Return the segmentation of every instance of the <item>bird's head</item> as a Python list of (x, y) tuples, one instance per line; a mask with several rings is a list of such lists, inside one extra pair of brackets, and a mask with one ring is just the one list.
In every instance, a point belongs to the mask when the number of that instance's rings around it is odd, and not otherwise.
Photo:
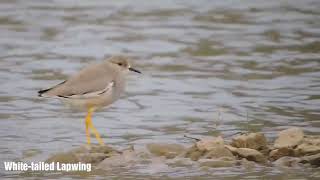
[(112, 57), (111, 57), (109, 61), (120, 68), (121, 70), (126, 71), (132, 71), (137, 73), (141, 73), (141, 72), (131, 67), (130, 63), (129, 62), (129, 58), (124, 56), (114, 56)]

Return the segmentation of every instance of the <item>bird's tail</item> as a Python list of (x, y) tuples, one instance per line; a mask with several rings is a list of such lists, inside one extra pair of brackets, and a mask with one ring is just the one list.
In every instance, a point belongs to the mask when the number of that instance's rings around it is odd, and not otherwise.
[(45, 97), (42, 95), (44, 95), (49, 91), (59, 86), (60, 85), (64, 84), (66, 81), (64, 81), (55, 86), (47, 89), (41, 90), (38, 91), (38, 96), (41, 97)]
[(38, 91), (38, 95), (39, 97), (43, 97), (43, 93), (44, 94), (52, 89), (53, 88), (51, 88), (47, 89)]

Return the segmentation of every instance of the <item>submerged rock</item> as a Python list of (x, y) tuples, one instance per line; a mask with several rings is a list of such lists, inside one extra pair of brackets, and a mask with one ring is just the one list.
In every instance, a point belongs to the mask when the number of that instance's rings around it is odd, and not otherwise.
[(79, 158), (76, 155), (76, 154), (68, 152), (64, 152), (66, 153), (59, 153), (55, 154), (47, 159), (46, 162), (50, 163), (51, 162), (69, 163), (76, 163), (81, 162)]
[(301, 158), (301, 163), (308, 163), (314, 166), (319, 167), (320, 167), (320, 153), (317, 154), (308, 156), (306, 156)]
[(200, 159), (200, 157), (204, 155), (206, 151), (204, 150), (199, 150), (195, 144), (194, 146), (190, 147), (186, 152), (184, 155), (185, 158), (189, 158), (194, 161), (198, 161), (196, 160)]
[(119, 152), (112, 148), (108, 146), (104, 145), (105, 146), (97, 145), (91, 145), (89, 146), (85, 145), (68, 152), (64, 152), (56, 154), (46, 160), (46, 162), (50, 162), (71, 163), (76, 163), (80, 162), (85, 163), (89, 163), (96, 164), (100, 162), (104, 159), (113, 155), (114, 154), (118, 154)]
[(239, 148), (248, 148), (258, 150), (266, 149), (267, 147), (267, 140), (263, 134), (261, 133), (248, 133), (250, 134), (245, 134), (239, 135), (233, 138), (233, 139), (230, 145)]
[(168, 165), (166, 161), (167, 159), (163, 157), (151, 157), (150, 161), (149, 161), (147, 166), (141, 170), (139, 171), (141, 172), (149, 174), (158, 174), (163, 172), (167, 172), (170, 171), (171, 167)]
[(243, 158), (245, 158), (250, 161), (254, 161), (260, 163), (265, 163), (267, 160), (265, 156), (260, 152), (254, 149), (244, 148), (237, 148), (230, 146), (226, 146), (233, 154)]
[(197, 142), (196, 143), (196, 147), (201, 151), (209, 151), (215, 148), (219, 147), (223, 147), (224, 145), (224, 141), (221, 136), (217, 137), (206, 137)]
[(228, 145), (226, 145), (224, 146), (234, 154), (237, 154), (237, 150), (238, 148)]
[(276, 166), (287, 167), (298, 167), (300, 162), (301, 162), (301, 159), (296, 157), (293, 157), (286, 156), (282, 157), (276, 160), (274, 163)]
[(302, 141), (304, 137), (304, 133), (303, 133), (302, 129), (294, 127), (295, 128), (290, 128), (282, 131), (280, 132), (278, 137), (275, 141), (274, 146), (276, 148), (286, 148), (284, 147), (290, 148), (294, 147), (300, 144)]
[(39, 155), (40, 153), (41, 155), (41, 151), (37, 149), (29, 149), (25, 150), (22, 152), (23, 158), (28, 158)]
[(217, 159), (201, 159), (198, 161), (200, 166), (210, 167), (214, 168), (223, 167), (230, 167), (235, 165), (236, 163), (237, 162), (231, 159), (221, 158)]
[(163, 156), (169, 159), (172, 158), (173, 158), (182, 153), (185, 151), (185, 147), (181, 145), (177, 144), (161, 144), (151, 143), (146, 145), (148, 150), (153, 154), (159, 156)]
[(107, 170), (113, 167), (128, 167), (133, 163), (137, 162), (138, 161), (136, 152), (133, 150), (126, 150), (121, 153), (115, 154), (114, 155), (107, 158), (106, 158), (97, 165), (97, 168), (100, 169)]
[(235, 158), (231, 151), (225, 147), (223, 146), (219, 146), (217, 147), (212, 149), (203, 154), (203, 158), (208, 159), (214, 159), (224, 157), (228, 157), (232, 159), (236, 159)]
[(256, 163), (252, 161), (249, 161), (245, 158), (242, 159), (237, 162), (237, 165), (239, 165), (243, 166), (248, 169), (251, 169), (255, 167), (256, 165)]
[(253, 161), (261, 163), (265, 163), (266, 161), (266, 159), (264, 155), (260, 152), (256, 150), (247, 148), (238, 148), (237, 150), (237, 154), (241, 157), (243, 157), (250, 161)]
[(283, 148), (277, 149), (272, 150), (269, 155), (270, 160), (274, 160), (273, 161), (285, 156), (293, 156), (294, 154), (294, 150), (290, 148), (284, 147)]
[(308, 136), (303, 139), (302, 143), (295, 148), (295, 155), (298, 156), (311, 155), (315, 154), (320, 153), (320, 137), (318, 136)]
[(195, 164), (196, 163), (189, 158), (178, 157), (180, 158), (168, 159), (167, 162), (168, 164), (173, 167), (184, 167), (191, 166)]

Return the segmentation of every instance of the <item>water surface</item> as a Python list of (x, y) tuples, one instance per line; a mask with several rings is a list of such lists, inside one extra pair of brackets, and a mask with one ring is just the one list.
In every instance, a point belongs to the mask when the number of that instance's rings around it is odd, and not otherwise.
[[(274, 138), (277, 132), (291, 126), (302, 127), (307, 134), (320, 134), (320, 59), (320, 3), (316, 0), (300, 1), (296, 0), (288, 1), (208, 1), (204, 0), (192, 1), (97, 1), (75, 1), (5, 0), (0, 2), (0, 140), (0, 161), (21, 159), (30, 150), (46, 155), (75, 147), (85, 143), (84, 113), (74, 112), (66, 108), (59, 101), (37, 98), (37, 90), (55, 85), (88, 64), (101, 61), (105, 57), (121, 53), (132, 57), (134, 66), (143, 72), (141, 76), (134, 74), (130, 76), (126, 93), (123, 98), (109, 108), (95, 114), (93, 122), (108, 144), (122, 148), (129, 145), (142, 146), (151, 142), (167, 142), (183, 144), (191, 144), (190, 140), (182, 136), (187, 135), (197, 137), (220, 134), (227, 136), (240, 131), (262, 131), (270, 138)], [(113, 177), (176, 177), (193, 179), (210, 177), (233, 178), (291, 178), (314, 177), (316, 172), (312, 170), (288, 172), (271, 168), (255, 168), (248, 171), (237, 167), (205, 171), (200, 171), (188, 167), (158, 174), (153, 174), (147, 171), (139, 171), (114, 173)], [(14, 177), (14, 174), (7, 173), (6, 177)], [(5, 173), (1, 164), (1, 174)]]

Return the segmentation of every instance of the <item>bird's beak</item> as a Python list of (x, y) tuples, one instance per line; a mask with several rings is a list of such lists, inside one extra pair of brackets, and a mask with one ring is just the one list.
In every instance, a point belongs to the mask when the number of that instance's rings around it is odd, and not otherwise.
[(135, 69), (130, 67), (129, 70), (134, 72), (142, 74), (141, 73), (141, 72)]

